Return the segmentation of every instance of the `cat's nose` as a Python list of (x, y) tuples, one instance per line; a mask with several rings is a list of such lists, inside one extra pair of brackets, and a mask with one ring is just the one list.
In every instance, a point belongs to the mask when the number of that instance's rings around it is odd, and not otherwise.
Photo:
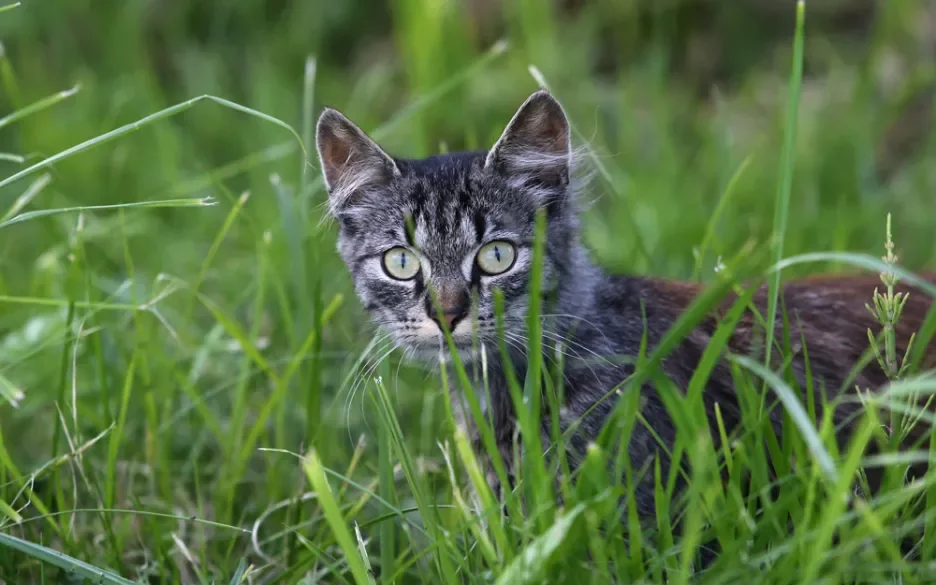
[[(452, 332), (459, 322), (467, 315), (468, 307), (468, 296), (467, 291), (456, 289), (451, 289), (441, 288), (438, 292), (438, 300), (441, 310), (442, 316), (449, 330)], [(439, 319), (439, 311), (429, 294), (427, 298), (426, 308), (429, 317), (443, 330), (442, 324)]]
[[(464, 317), (464, 312), (461, 307), (456, 307), (449, 310), (445, 310), (443, 313), (443, 317), (450, 331), (452, 331), (460, 320)], [(439, 324), (437, 316), (433, 316), (433, 321)]]

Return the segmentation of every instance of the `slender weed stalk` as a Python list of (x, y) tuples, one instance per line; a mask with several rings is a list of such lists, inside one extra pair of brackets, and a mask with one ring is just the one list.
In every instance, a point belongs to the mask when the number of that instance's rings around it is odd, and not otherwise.
[[(899, 364), (896, 348), (896, 337), (895, 328), (900, 319), (904, 308), (909, 297), (909, 293), (895, 293), (894, 289), (900, 279), (893, 271), (880, 272), (881, 281), (887, 289), (883, 295), (875, 288), (872, 299), (873, 307), (866, 303), (866, 308), (882, 327), (884, 350), (882, 355), (879, 343), (871, 330), (867, 331), (869, 341), (879, 365), (891, 381), (899, 380), (903, 376), (910, 364), (907, 360), (911, 354), (916, 333), (911, 334), (905, 353)], [(887, 254), (881, 258), (889, 267), (897, 264), (898, 258), (895, 254), (891, 228), (891, 214), (888, 212), (887, 219), (885, 249)]]

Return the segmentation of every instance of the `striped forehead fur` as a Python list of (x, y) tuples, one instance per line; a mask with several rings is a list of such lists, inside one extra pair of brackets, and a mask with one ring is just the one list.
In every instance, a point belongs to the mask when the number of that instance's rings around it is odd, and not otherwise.
[[(329, 195), (330, 216), (339, 220), (338, 250), (349, 267), (359, 296), (377, 324), (390, 331), (401, 345), (414, 351), (428, 341), (418, 338), (411, 328), (432, 318), (428, 312), (429, 288), (443, 289), (451, 293), (471, 290), (476, 295), (481, 318), (476, 332), (486, 336), (485, 323), (493, 322), (495, 288), (503, 293), (508, 320), (516, 318), (515, 331), (522, 331), (524, 321), (519, 316), (530, 303), (526, 298), (537, 211), (546, 210), (548, 217), (543, 275), (562, 281), (561, 275), (569, 269), (578, 244), (578, 191), (586, 177), (580, 171), (585, 149), (571, 149), (569, 125), (561, 108), (549, 95), (537, 91), (518, 111), (489, 151), (462, 152), (417, 159), (393, 158), (344, 116), (331, 109), (320, 120), (317, 131), (317, 144)], [(498, 275), (480, 271), (476, 257), (483, 246), (493, 241), (505, 241), (515, 248), (511, 268)], [(414, 252), (422, 268), (411, 279), (394, 279), (380, 264), (385, 253), (400, 246)], [(419, 325), (420, 335), (433, 328)]]

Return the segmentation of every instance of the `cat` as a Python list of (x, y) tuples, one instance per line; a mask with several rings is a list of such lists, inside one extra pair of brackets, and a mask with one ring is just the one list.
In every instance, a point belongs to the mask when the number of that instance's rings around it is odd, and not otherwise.
[[(471, 369), (480, 359), (478, 347), (484, 345), (490, 398), (482, 403), (505, 463), (511, 463), (516, 430), (516, 416), (499, 350), (493, 290), (503, 292), (503, 321), (510, 364), (521, 381), (526, 370), (527, 313), (537, 212), (545, 213), (546, 224), (541, 292), (547, 311), (543, 321), (544, 354), (548, 363), (559, 340), (565, 349), (564, 400), (558, 416), (563, 432), (576, 425), (568, 445), (570, 467), (575, 468), (590, 441), (595, 439), (615, 403), (604, 396), (635, 371), (632, 364), (612, 357), (638, 355), (644, 335), (651, 351), (702, 289), (698, 284), (646, 277), (607, 274), (595, 263), (582, 242), (579, 219), (582, 185), (576, 178), (569, 122), (562, 106), (546, 89), (539, 89), (525, 100), (489, 151), (455, 153), (414, 160), (392, 157), (338, 110), (325, 108), (316, 125), (316, 145), (327, 191), (330, 214), (338, 223), (337, 250), (349, 269), (357, 295), (373, 320), (413, 359), (446, 364), (452, 362), (442, 329), (449, 330), (459, 357)], [(868, 345), (867, 329), (880, 330), (865, 306), (879, 282), (876, 276), (837, 276), (786, 282), (782, 292), (794, 347), (805, 337), (814, 384), (837, 392)], [(641, 412), (654, 431), (637, 424), (627, 446), (634, 469), (661, 456), (658, 440), (672, 446), (676, 431), (660, 397), (648, 382), (641, 387)], [(664, 360), (662, 370), (678, 386), (685, 389), (717, 326), (714, 313), (695, 327)], [(729, 433), (741, 419), (729, 367), (722, 361), (712, 370), (703, 398), (708, 417), (714, 426), (716, 401)], [(900, 285), (897, 290), (911, 293), (896, 331), (898, 355), (903, 355), (911, 333), (919, 329), (933, 300), (918, 288)], [(756, 316), (746, 311), (738, 323), (728, 348), (737, 353), (757, 354)], [(872, 391), (889, 381), (874, 360), (858, 372), (853, 384)], [(636, 487), (636, 505), (641, 518), (654, 517), (653, 485), (647, 481)], [(483, 458), (484, 450), (469, 415), (456, 409), (463, 401), (452, 396), (453, 408)], [(802, 388), (806, 387), (807, 367), (801, 350), (790, 364)], [(767, 289), (762, 285), (753, 299), (761, 315), (766, 315)], [(550, 416), (544, 412), (541, 428), (543, 445), (550, 445)], [(926, 366), (936, 365), (936, 342), (925, 347)], [(835, 422), (845, 422), (856, 406), (835, 412)], [(498, 495), (503, 491), (489, 465), (488, 478)], [(771, 416), (779, 434), (781, 412), (777, 407)], [(779, 311), (776, 332), (784, 330)]]

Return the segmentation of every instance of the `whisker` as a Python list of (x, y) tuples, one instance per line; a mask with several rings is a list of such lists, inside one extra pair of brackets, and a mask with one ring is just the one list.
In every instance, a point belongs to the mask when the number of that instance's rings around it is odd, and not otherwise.
[(340, 399), (345, 392), (349, 393), (356, 383), (361, 370), (362, 364), (364, 368), (368, 367), (371, 362), (370, 355), (374, 350), (382, 341), (382, 337), (375, 337), (367, 347), (366, 347), (357, 360), (342, 383), (338, 395)]
[(576, 320), (574, 321), (579, 321), (591, 326), (595, 331), (598, 334), (606, 341), (610, 344), (611, 340), (603, 333), (602, 327), (590, 320), (577, 315), (565, 313), (548, 313), (540, 316), (541, 319), (554, 318), (562, 318)]
[(583, 322), (591, 326), (597, 331), (601, 334), (601, 327), (589, 320), (583, 317), (577, 315), (565, 313), (548, 313), (539, 315), (541, 319), (552, 318), (565, 318), (572, 319)]
[(528, 352), (528, 341), (526, 337), (520, 334), (512, 332), (504, 331), (504, 340), (508, 342), (513, 340), (521, 344), (518, 348), (523, 356), (524, 355), (525, 358)]
[[(556, 332), (544, 330), (543, 335), (548, 337), (553, 341), (565, 343), (571, 346), (574, 346), (593, 356), (608, 365), (619, 368), (620, 364), (616, 364), (605, 356), (602, 355), (581, 343), (563, 336)], [(582, 355), (577, 352), (578, 358), (583, 359)]]
[[(348, 400), (348, 404), (346, 410), (346, 425), (348, 428), (349, 437), (351, 437), (351, 406), (359, 388), (363, 384), (361, 400), (362, 408), (362, 416), (364, 415), (363, 404), (363, 397), (366, 390), (368, 380), (376, 369), (398, 346), (394, 343), (391, 347), (370, 364), (370, 365), (357, 379)], [(365, 427), (368, 432), (372, 432), (364, 416)]]
[(399, 375), (404, 361), (409, 360), (411, 356), (411, 349), (408, 347), (403, 347), (403, 359), (399, 360), (398, 365), (394, 374), (394, 390), (399, 396)]
[[(368, 356), (379, 346), (381, 345), (391, 337), (391, 333), (378, 333), (371, 341), (358, 359), (342, 386), (351, 378), (351, 383), (347, 386), (348, 390), (348, 399), (345, 408), (347, 414), (346, 421), (346, 427), (348, 431), (349, 440), (352, 446), (354, 445), (354, 440), (351, 433), (350, 416), (350, 410), (356, 388), (360, 381), (362, 372), (369, 368), (372, 361)], [(337, 398), (341, 399), (341, 391), (340, 390)], [(364, 364), (362, 368), (360, 364)], [(350, 376), (354, 374), (353, 378)]]
[[(566, 342), (557, 335), (551, 332), (543, 331), (543, 335), (549, 340), (553, 342), (553, 351), (558, 353), (568, 358), (582, 362), (589, 370), (597, 382), (601, 383), (601, 380), (597, 373), (588, 360), (572, 347), (565, 345), (559, 345)], [(578, 345), (583, 349), (594, 355), (600, 359), (605, 359), (598, 354), (592, 351), (586, 347), (579, 344)], [(563, 374), (567, 382), (570, 382), (566, 374), (566, 370), (563, 368)]]
[[(368, 387), (367, 381), (365, 381), (361, 389), (360, 407), (362, 419), (363, 419), (366, 431), (369, 433), (373, 432), (370, 427), (367, 418), (364, 406), (364, 400)], [(385, 361), (398, 346), (395, 343), (394, 346), (384, 354), (372, 368), (368, 375), (368, 377), (372, 376), (373, 374), (383, 361)]]
[[(508, 334), (517, 342), (521, 343), (525, 349), (528, 345), (528, 338), (525, 337), (517, 333), (509, 332), (505, 332), (505, 338)], [(558, 360), (547, 352), (543, 352), (544, 359), (551, 361), (557, 367), (559, 364)], [(571, 385), (571, 381), (563, 367), (562, 374), (566, 384)], [(568, 357), (572, 357), (563, 352), (559, 352)]]

